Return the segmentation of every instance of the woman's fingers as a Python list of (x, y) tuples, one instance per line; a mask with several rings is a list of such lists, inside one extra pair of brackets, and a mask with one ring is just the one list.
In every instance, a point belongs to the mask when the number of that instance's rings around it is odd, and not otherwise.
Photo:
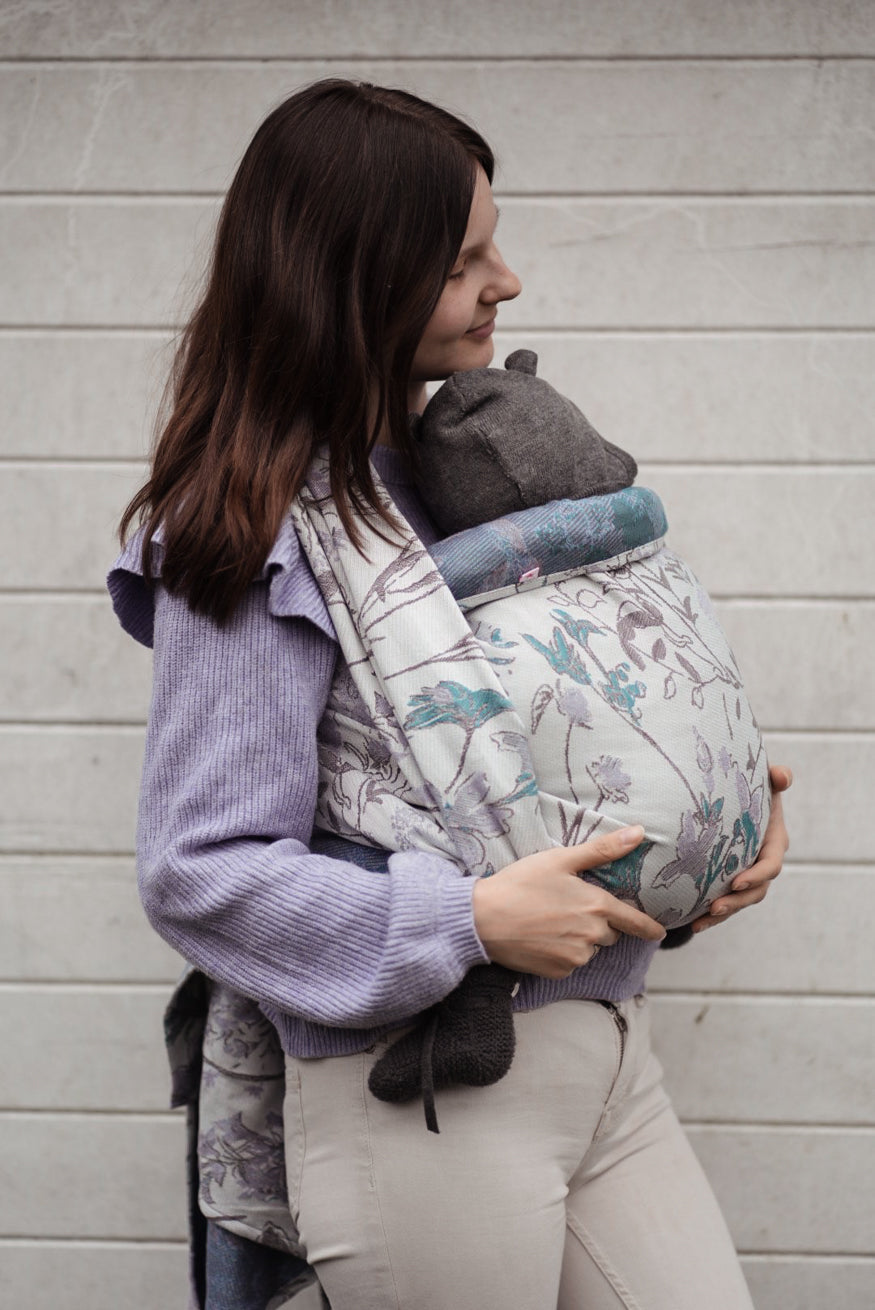
[(580, 845), (554, 848), (550, 852), (555, 858), (555, 867), (573, 873), (590, 870), (601, 866), (623, 856), (640, 844), (645, 835), (644, 828), (640, 825), (632, 825), (610, 833), (598, 834)]
[(770, 782), (773, 793), (778, 793), (787, 790), (792, 786), (793, 778), (792, 771), (788, 766), (772, 765), (769, 769)]
[(556, 847), (519, 859), (491, 877), (477, 880), (473, 890), (474, 926), (490, 959), (511, 968), (548, 977), (563, 977), (592, 958), (595, 947), (612, 947), (621, 933), (656, 941), (665, 935), (663, 927), (631, 905), (621, 901), (603, 889), (577, 877), (581, 873), (609, 864), (639, 845), (645, 833), (639, 825), (600, 836), (575, 847)]
[[(559, 865), (564, 871), (574, 874), (603, 866), (623, 856), (640, 844), (644, 837), (644, 829), (638, 824), (611, 833), (601, 834), (578, 846), (557, 849), (562, 852)], [(633, 906), (603, 891), (604, 901), (602, 907), (606, 920), (616, 931), (613, 942), (621, 932), (647, 940), (661, 940), (665, 935), (665, 929), (653, 919)]]

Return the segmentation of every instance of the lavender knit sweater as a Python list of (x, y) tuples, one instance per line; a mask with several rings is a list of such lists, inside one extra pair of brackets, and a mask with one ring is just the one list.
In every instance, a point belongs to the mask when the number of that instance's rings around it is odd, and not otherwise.
[[(408, 852), (392, 854), (386, 874), (308, 852), (315, 806), (317, 729), (339, 652), (329, 616), (290, 523), (286, 520), (258, 580), (228, 625), (220, 627), (159, 585), (151, 592), (142, 580), (138, 538), (134, 537), (108, 574), (108, 586), (120, 624), (138, 641), (154, 647), (154, 683), (145, 754), (137, 833), (138, 877), (144, 908), (155, 930), (202, 972), (255, 1000), (274, 1023), (285, 1051), (302, 1057), (352, 1053), (446, 995), (472, 966), (487, 960), (475, 930), (471, 902), (474, 883), (450, 863), (428, 853)], [(528, 1010), (565, 997), (620, 1000), (642, 990), (655, 945), (626, 936), (563, 981), (526, 977), (514, 1004)], [(399, 509), (427, 545), (436, 539), (396, 453), (378, 447), (372, 459)]]

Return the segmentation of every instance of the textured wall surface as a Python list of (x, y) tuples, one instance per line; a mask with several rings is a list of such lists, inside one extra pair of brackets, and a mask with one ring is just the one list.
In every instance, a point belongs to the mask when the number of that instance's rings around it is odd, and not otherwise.
[(867, 0), (545, 0), (536, 6), (509, 0), (296, 0), (137, 0), (8, 0), (0, 5), (0, 559), (0, 1222), (0, 1304), (38, 1310), (165, 1310), (185, 1303), (182, 1123), (168, 1111), (159, 1014), (180, 962), (150, 932), (136, 902), (131, 852), (150, 658), (117, 630), (102, 588), (120, 509), (140, 480), (170, 335), (192, 301), (221, 194), (254, 127), (277, 100), (302, 83), (332, 73), (404, 85), (471, 117), (498, 147), (502, 247), (527, 289), (503, 314), (498, 353), (526, 344), (541, 353), (541, 372), (570, 393), (605, 434), (631, 449), (667, 505), (673, 539), (717, 598), (775, 759), (793, 765), (791, 865), (766, 903), (655, 965), (656, 1037), (678, 1108), (725, 1208), (760, 1310), (869, 1310), (875, 1303), (875, 870), (867, 821), (875, 774), (875, 432), (875, 6)]

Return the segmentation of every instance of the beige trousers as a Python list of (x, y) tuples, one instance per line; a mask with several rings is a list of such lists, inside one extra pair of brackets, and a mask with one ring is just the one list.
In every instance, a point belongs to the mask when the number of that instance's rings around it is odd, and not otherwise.
[(620, 1017), (596, 1002), (571, 999), (516, 1017), (517, 1050), (510, 1074), (490, 1088), (443, 1090), (436, 1095), (440, 1134), (427, 1133), (420, 1101), (398, 1107), (375, 1100), (366, 1087), (370, 1066), (387, 1043), (353, 1056), (314, 1060), (286, 1059), (285, 1137), (290, 1204), (301, 1235), (334, 1310), (671, 1310), (753, 1310), (738, 1262), (715, 1199), (663, 1090), (660, 1067), (650, 1049), (647, 1001), (639, 997), (618, 1006)]

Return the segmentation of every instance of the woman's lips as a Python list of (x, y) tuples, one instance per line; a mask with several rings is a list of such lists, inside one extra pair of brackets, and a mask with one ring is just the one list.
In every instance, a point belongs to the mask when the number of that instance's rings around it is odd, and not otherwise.
[(475, 329), (471, 329), (465, 334), (478, 339), (486, 339), (493, 333), (495, 324), (495, 316)]

